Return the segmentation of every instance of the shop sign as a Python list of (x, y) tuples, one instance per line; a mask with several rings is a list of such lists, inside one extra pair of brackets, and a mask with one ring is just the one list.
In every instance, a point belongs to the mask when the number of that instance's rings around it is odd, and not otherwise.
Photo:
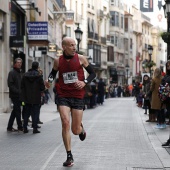
[(10, 36), (10, 47), (24, 47), (24, 37), (22, 36)]
[(28, 40), (48, 40), (48, 22), (27, 22), (27, 30)]
[(48, 46), (48, 51), (51, 52), (56, 52), (57, 51), (57, 47), (56, 44), (54, 44), (50, 43)]

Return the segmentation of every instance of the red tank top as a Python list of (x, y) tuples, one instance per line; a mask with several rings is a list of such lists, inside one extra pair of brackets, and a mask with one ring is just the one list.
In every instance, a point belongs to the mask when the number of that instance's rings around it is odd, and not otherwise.
[(83, 81), (84, 79), (84, 72), (82, 67), (80, 64), (79, 57), (78, 59), (78, 54), (76, 53), (73, 58), (68, 61), (67, 61), (62, 54), (59, 59), (59, 65), (58, 69), (59, 73), (59, 87), (57, 90), (59, 97), (69, 97), (80, 98), (80, 99), (84, 98), (85, 90), (84, 88), (79, 90), (78, 90), (74, 87), (74, 83), (78, 80)]

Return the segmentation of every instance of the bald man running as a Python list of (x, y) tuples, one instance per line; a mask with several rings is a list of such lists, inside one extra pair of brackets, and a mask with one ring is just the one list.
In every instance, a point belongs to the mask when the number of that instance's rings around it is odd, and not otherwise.
[[(63, 53), (60, 57), (55, 59), (54, 62), (53, 68), (50, 74), (49, 75), (48, 81), (46, 81), (46, 87), (49, 88), (51, 79), (55, 79), (57, 72), (59, 72), (58, 76), (59, 80), (59, 85), (57, 90), (58, 98), (58, 107), (60, 114), (62, 125), (62, 134), (63, 140), (67, 154), (67, 159), (63, 164), (63, 166), (72, 166), (74, 163), (73, 156), (71, 152), (71, 144), (70, 123), (71, 125), (71, 129), (74, 135), (79, 135), (79, 137), (81, 141), (85, 140), (86, 136), (86, 133), (83, 126), (82, 122), (84, 103), (84, 97), (85, 91), (84, 87), (93, 80), (96, 76), (96, 75), (92, 68), (89, 64), (85, 56), (77, 54), (76, 51), (76, 47), (75, 40), (69, 37), (65, 37), (62, 42)], [(85, 80), (84, 74), (83, 67), (85, 68), (89, 75)], [(71, 124), (70, 121), (70, 116), (72, 119)], [(70, 115), (71, 112), (71, 117)]]

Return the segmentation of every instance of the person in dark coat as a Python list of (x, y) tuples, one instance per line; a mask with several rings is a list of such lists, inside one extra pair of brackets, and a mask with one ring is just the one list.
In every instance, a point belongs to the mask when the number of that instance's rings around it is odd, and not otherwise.
[[(7, 131), (10, 132), (21, 131), (23, 130), (21, 118), (21, 102), (20, 98), (21, 88), (21, 83), (22, 73), (21, 69), (22, 63), (22, 59), (20, 58), (16, 58), (14, 62), (14, 66), (13, 70), (10, 71), (8, 75), (8, 79), (7, 81), (9, 89), (9, 98), (11, 98), (13, 105), (13, 109), (10, 116), (7, 127)], [(18, 130), (13, 128), (13, 126), (15, 118), (16, 118), (18, 129)]]
[(32, 121), (33, 133), (40, 133), (37, 128), (38, 128), (39, 114), (41, 102), (41, 94), (45, 89), (45, 87), (42, 75), (40, 75), (38, 70), (39, 66), (39, 63), (36, 61), (35, 60), (32, 64), (32, 68), (25, 73), (22, 79), (21, 84), (21, 98), (24, 103), (25, 103), (26, 113), (24, 117), (24, 133), (28, 133), (27, 124), (28, 126), (28, 119), (31, 113)]
[(96, 105), (96, 97), (97, 93), (96, 80), (93, 80), (90, 85), (91, 86), (91, 90), (92, 96), (90, 98), (90, 108), (94, 108)]
[(104, 101), (104, 97), (106, 84), (104, 83), (102, 78), (101, 77), (98, 83), (98, 98), (97, 103), (102, 105)]
[(140, 92), (140, 83), (137, 81), (136, 81), (133, 86), (134, 90), (134, 95), (136, 99), (136, 103), (138, 103), (138, 96)]
[(121, 97), (122, 89), (121, 85), (122, 84), (118, 85), (117, 90), (117, 96), (120, 97)]
[(142, 88), (144, 96), (144, 103), (145, 113), (143, 114), (147, 114), (147, 109), (149, 113), (149, 120), (147, 122), (151, 121), (152, 118), (151, 117), (152, 112), (151, 111), (151, 102), (150, 104), (151, 97), (151, 93), (150, 89), (151, 83), (150, 78), (147, 74), (143, 76), (143, 87)]

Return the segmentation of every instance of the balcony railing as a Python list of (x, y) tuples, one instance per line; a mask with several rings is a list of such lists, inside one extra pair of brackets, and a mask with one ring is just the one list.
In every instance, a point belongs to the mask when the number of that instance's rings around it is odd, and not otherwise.
[(88, 38), (95, 39), (93, 40), (98, 40), (99, 38), (98, 39), (98, 34), (97, 33), (89, 32), (88, 33)]

